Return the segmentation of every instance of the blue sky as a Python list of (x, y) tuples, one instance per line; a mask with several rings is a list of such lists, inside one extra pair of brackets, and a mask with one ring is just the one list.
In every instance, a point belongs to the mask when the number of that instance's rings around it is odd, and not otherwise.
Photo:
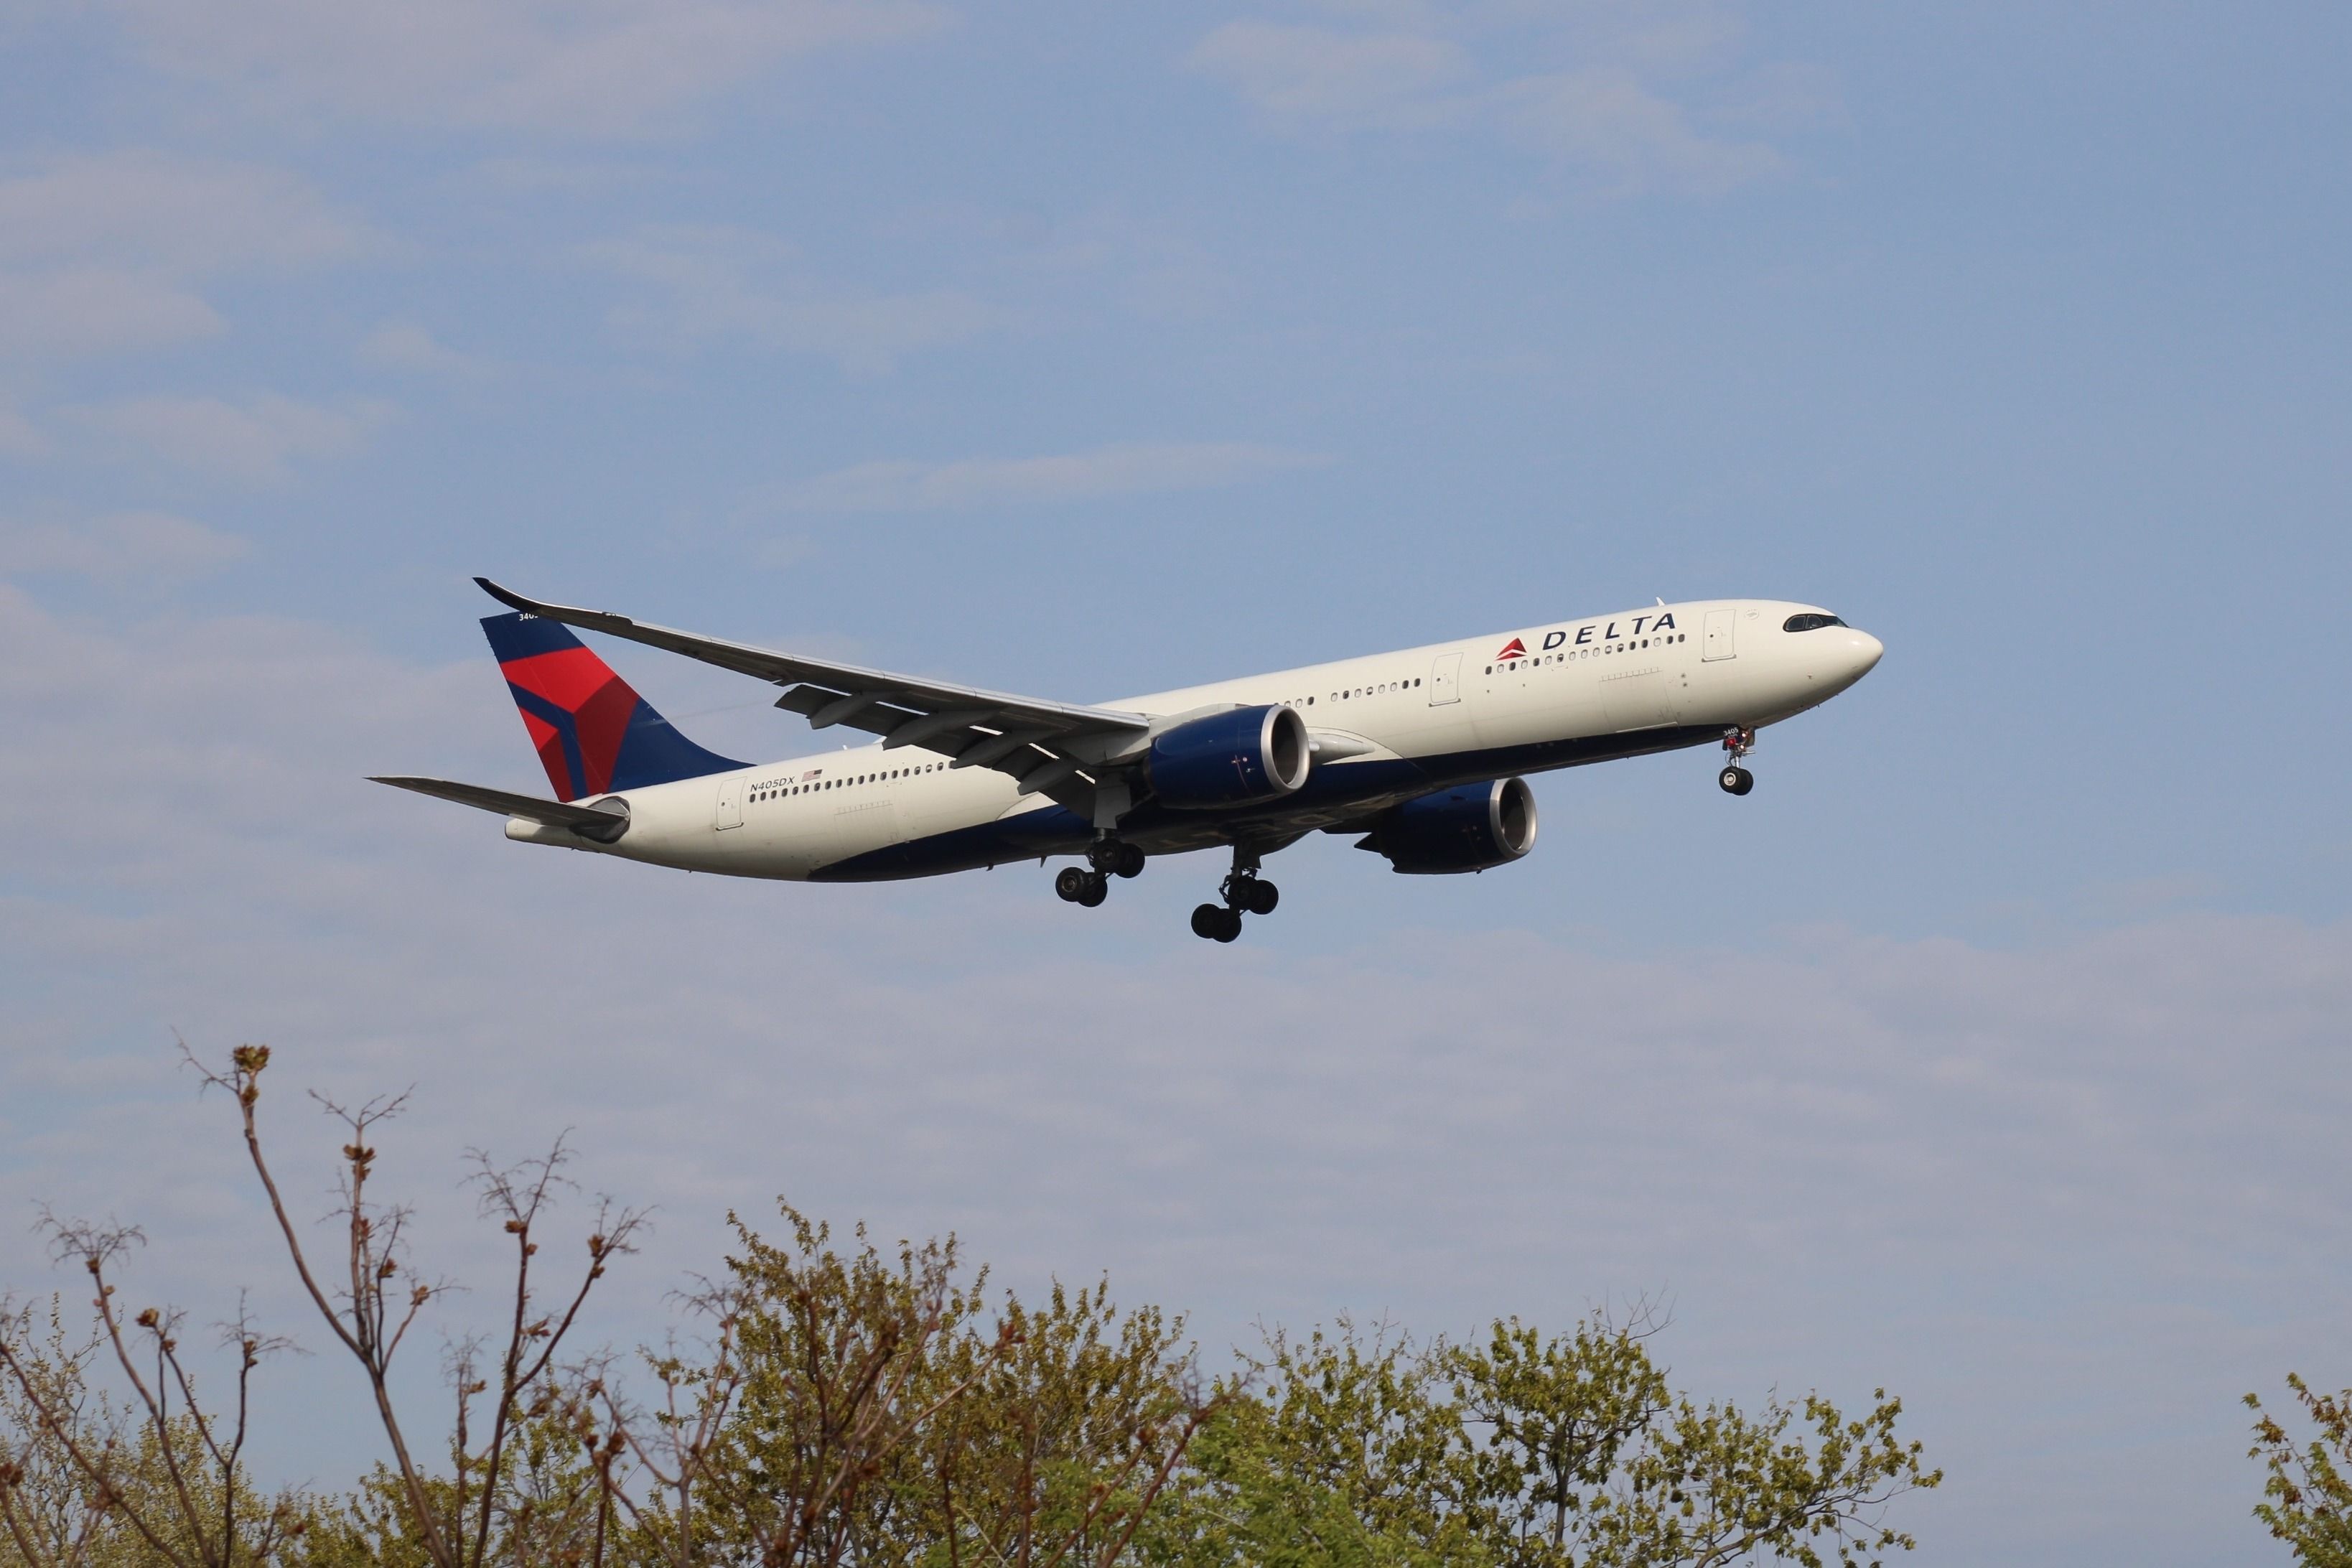
[[(1913, 1511), (1924, 1563), (2254, 1560), (2238, 1394), (2287, 1370), (2352, 1382), (2339, 1219), (2352, 840), (2343, 812), (2347, 369), (2346, 15), (2324, 6), (1762, 7), (1727, 3), (1272, 5), (1108, 17), (1097, 7), (601, 3), (0, 5), (0, 773), (17, 806), (0, 861), (0, 1202), (145, 1218), (151, 1288), (202, 1309), (276, 1276), (226, 1142), (169, 1066), (173, 1027), (202, 1046), (269, 1038), (294, 1085), (419, 1088), (404, 1152), (422, 1202), (456, 1226), (456, 1151), (579, 1128), (595, 1184), (663, 1205), (664, 1226), (608, 1325), (617, 1343), (657, 1331), (667, 1284), (713, 1257), (719, 1215), (778, 1194), (898, 1232), (957, 1228), (1016, 1281), (1103, 1269), (1228, 1344), (1254, 1320), (1389, 1310), (1427, 1331), (1670, 1289), (1677, 1375), (1706, 1392), (1899, 1389), (1952, 1480)], [(1489, 877), (1406, 880), (1327, 838), (1283, 856), (1284, 910), (1214, 952), (1182, 929), (1216, 867), (1163, 863), (1092, 916), (1055, 903), (1034, 868), (876, 889), (732, 886), (508, 847), (488, 820), (361, 783), (392, 770), (532, 788), (536, 769), (478, 641), (477, 571), (555, 599), (1076, 700), (1683, 596), (1764, 594), (1825, 603), (1888, 643), (1881, 668), (1829, 709), (1766, 735), (1754, 796), (1726, 800), (1696, 753), (1541, 778), (1538, 853)], [(745, 682), (625, 647), (611, 658), (699, 741), (742, 756), (814, 744)], [(287, 1470), (367, 1455), (323, 1426), (274, 1452)], [(31, 1233), (0, 1249), (0, 1290), (53, 1282)], [(286, 1397), (327, 1423), (321, 1358)]]

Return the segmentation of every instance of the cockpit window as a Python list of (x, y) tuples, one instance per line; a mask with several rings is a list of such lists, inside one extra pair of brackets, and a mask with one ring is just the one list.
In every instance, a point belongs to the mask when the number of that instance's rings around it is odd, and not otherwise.
[(1847, 625), (1841, 618), (1832, 615), (1808, 613), (1790, 616), (1784, 622), (1783, 630), (1787, 632), (1801, 632)]

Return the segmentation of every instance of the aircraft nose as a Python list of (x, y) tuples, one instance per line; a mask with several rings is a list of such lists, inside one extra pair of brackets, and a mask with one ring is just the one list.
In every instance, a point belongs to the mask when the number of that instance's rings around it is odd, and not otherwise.
[(1851, 679), (1857, 680), (1875, 667), (1885, 653), (1884, 644), (1875, 637), (1866, 632), (1853, 630), (1850, 637)]

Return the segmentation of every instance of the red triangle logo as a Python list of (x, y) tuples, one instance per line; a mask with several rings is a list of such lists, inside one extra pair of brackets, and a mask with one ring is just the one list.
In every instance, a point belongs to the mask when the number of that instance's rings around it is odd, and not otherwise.
[(1499, 660), (1526, 658), (1528, 654), (1521, 639), (1516, 637), (1495, 657)]

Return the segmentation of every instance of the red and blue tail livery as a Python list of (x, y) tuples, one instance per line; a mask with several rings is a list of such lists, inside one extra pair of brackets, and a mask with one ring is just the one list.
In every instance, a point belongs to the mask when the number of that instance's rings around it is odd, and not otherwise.
[(736, 770), (746, 765), (706, 750), (686, 738), (561, 622), (516, 613), (486, 617), (481, 623), (557, 798), (566, 801)]

